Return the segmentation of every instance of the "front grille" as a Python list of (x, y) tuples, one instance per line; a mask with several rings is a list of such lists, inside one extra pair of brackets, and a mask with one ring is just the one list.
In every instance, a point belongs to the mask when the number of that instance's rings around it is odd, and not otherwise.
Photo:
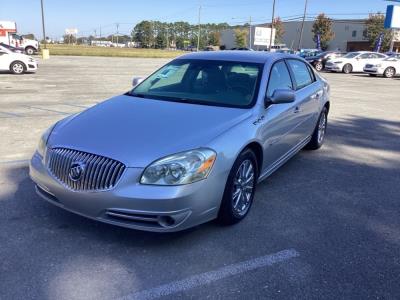
[[(70, 149), (62, 148), (54, 148), (48, 150), (48, 167), (50, 171), (62, 184), (71, 189), (77, 191), (97, 191), (111, 189), (116, 185), (122, 174), (125, 169), (125, 165), (118, 161), (106, 157)], [(72, 172), (74, 166), (80, 169)]]
[(370, 68), (375, 67), (371, 64), (367, 64), (366, 63), (365, 68)]

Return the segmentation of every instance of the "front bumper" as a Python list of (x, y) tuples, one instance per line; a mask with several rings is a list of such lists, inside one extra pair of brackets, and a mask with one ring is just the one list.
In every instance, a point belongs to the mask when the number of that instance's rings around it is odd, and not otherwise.
[(173, 186), (162, 186), (142, 185), (138, 182), (143, 170), (139, 168), (126, 168), (120, 180), (114, 188), (106, 191), (86, 192), (73, 191), (66, 187), (53, 176), (46, 167), (41, 156), (36, 152), (30, 162), (30, 176), (36, 184), (36, 192), (43, 198), (53, 204), (74, 213), (103, 222), (115, 225), (142, 230), (160, 232), (171, 232), (183, 230), (211, 220), (216, 218), (217, 216), (225, 185), (211, 176), (213, 171), (207, 179), (189, 185)]
[(27, 70), (25, 71), (29, 72), (33, 72), (37, 71), (38, 67), (38, 63), (35, 61), (31, 62), (28, 62), (26, 65)]
[(333, 64), (326, 64), (325, 66), (325, 70), (336, 72), (340, 71), (342, 70), (342, 66), (341, 65)]
[(367, 67), (369, 68), (364, 67), (363, 70), (365, 73), (372, 74), (378, 74), (382, 75), (384, 72), (384, 70), (380, 68), (374, 67)]

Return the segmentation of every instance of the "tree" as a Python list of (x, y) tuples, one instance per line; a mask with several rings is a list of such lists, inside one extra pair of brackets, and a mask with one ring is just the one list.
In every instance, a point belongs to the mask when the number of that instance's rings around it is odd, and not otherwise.
[(63, 36), (64, 43), (67, 44), (75, 44), (77, 41), (77, 39), (75, 35), (69, 34), (67, 34)]
[(390, 30), (384, 28), (384, 24), (385, 16), (382, 14), (371, 14), (367, 20), (366, 23), (366, 36), (370, 43), (372, 49), (373, 48), (374, 48), (378, 38), (381, 33), (384, 33), (384, 36), (381, 48), (383, 52), (388, 50), (390, 46), (391, 36)]
[(154, 34), (153, 29), (152, 22), (148, 21), (142, 21), (135, 26), (131, 33), (133, 38), (136, 42), (140, 43), (143, 48), (151, 48), (154, 43), (155, 39), (154, 38)]
[(235, 37), (235, 41), (236, 47), (240, 48), (242, 47), (246, 47), (247, 45), (247, 41), (248, 31), (244, 29), (236, 28), (234, 31)]
[(317, 37), (319, 34), (320, 38), (321, 48), (325, 50), (327, 49), (330, 41), (335, 37), (335, 33), (332, 30), (332, 20), (322, 13), (318, 15), (313, 25), (312, 30), (312, 31), (314, 35), (313, 41), (317, 43)]
[(273, 25), (275, 30), (275, 37), (276, 43), (282, 43), (283, 41), (283, 36), (285, 32), (284, 26), (282, 21), (280, 17), (278, 17), (274, 19)]

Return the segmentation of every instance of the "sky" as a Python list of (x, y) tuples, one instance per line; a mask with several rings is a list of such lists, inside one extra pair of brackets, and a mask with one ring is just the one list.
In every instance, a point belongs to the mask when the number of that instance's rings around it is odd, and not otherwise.
[[(175, 21), (186, 21), (190, 23), (197, 23), (199, 8), (201, 4), (201, 22), (226, 22), (232, 25), (247, 23), (251, 16), (253, 24), (269, 22), (271, 18), (273, 0), (150, 0), (114, 0), (110, 1), (98, 0), (44, 0), (46, 35), (52, 38), (59, 38), (63, 35), (66, 28), (78, 28), (78, 36), (85, 36), (99, 34), (101, 26), (102, 36), (116, 33), (116, 23), (119, 23), (119, 34), (129, 34), (134, 25), (142, 20)], [(370, 12), (386, 12), (386, 6), (391, 3), (380, 0), (308, 0), (308, 13), (310, 18), (319, 13), (323, 12), (334, 18), (366, 18)], [(17, 22), (18, 30), (20, 34), (34, 33), (38, 38), (42, 38), (40, 0), (0, 0), (0, 20), (12, 20)], [(304, 0), (276, 0), (276, 16), (280, 16), (284, 21), (302, 15), (304, 8)]]

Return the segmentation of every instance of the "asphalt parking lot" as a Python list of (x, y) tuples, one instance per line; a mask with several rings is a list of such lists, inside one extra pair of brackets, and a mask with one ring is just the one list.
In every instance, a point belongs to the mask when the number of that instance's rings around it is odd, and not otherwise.
[(40, 64), (38, 73), (19, 76), (0, 73), (0, 299), (157, 299), (177, 299), (400, 299), (400, 78), (393, 79), (373, 78), (359, 74), (324, 74), (331, 84), (331, 109), (326, 144), (317, 152), (303, 151), (269, 178), (259, 185), (252, 210), (244, 221), (234, 227), (223, 227), (213, 222), (180, 233), (160, 234), (136, 231), (99, 223), (77, 216), (46, 203), (35, 194), (33, 184), (28, 176), (28, 161), (36, 146), (42, 131), (61, 118), (89, 107), (113, 95), (121, 94), (129, 89), (132, 77), (148, 74), (167, 61), (160, 59), (73, 57), (54, 57)]

